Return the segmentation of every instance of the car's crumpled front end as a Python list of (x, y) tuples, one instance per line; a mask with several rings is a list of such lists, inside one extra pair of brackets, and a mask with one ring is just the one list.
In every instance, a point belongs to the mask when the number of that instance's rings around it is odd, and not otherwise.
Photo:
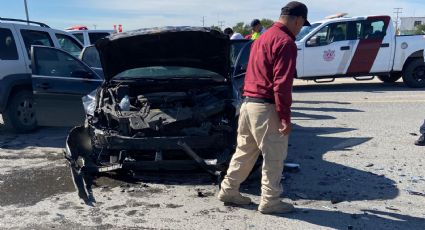
[[(97, 91), (91, 103), (85, 101), (85, 107), (90, 109), (84, 126), (74, 128), (70, 133), (66, 145), (66, 157), (71, 164), (76, 185), (85, 186), (79, 180), (83, 172), (102, 172), (120, 169), (136, 171), (166, 169), (176, 170), (201, 168), (218, 177), (226, 168), (235, 147), (236, 127), (235, 99), (230, 74), (228, 38), (217, 32), (202, 28), (192, 29), (186, 28), (177, 30), (168, 28), (160, 31), (130, 33), (126, 36), (121, 35), (100, 41), (97, 45), (105, 72), (105, 82)], [(121, 73), (130, 70), (137, 72), (136, 77), (130, 77)], [(124, 51), (134, 59), (122, 61)], [(156, 49), (157, 53), (145, 53)], [(188, 39), (193, 40), (191, 44), (187, 44)], [(197, 71), (203, 75), (196, 76)], [(169, 76), (163, 75), (171, 71)], [(139, 47), (145, 47), (145, 52)], [(162, 75), (155, 75), (159, 71)], [(118, 75), (122, 78), (113, 78)], [(165, 45), (168, 49), (162, 49)]]
[[(150, 92), (154, 86), (148, 86), (149, 90), (144, 86), (128, 85), (124, 83), (120, 83), (99, 89), (98, 106), (93, 116), (88, 116), (86, 123), (86, 134), (90, 141), (85, 147), (90, 147), (88, 156), (97, 165), (108, 167), (120, 165), (125, 168), (145, 169), (154, 168), (159, 169), (177, 163), (188, 163), (194, 160), (204, 168), (210, 165), (219, 165), (226, 162), (234, 147), (235, 127), (235, 109), (233, 104), (231, 88), (226, 84), (209, 84), (205, 86), (197, 85), (197, 88), (187, 89), (189, 83), (180, 91), (177, 83), (173, 85), (173, 91), (163, 88), (160, 82), (156, 82), (157, 87), (161, 88), (161, 92)], [(130, 111), (122, 111), (118, 103), (128, 96), (130, 103)], [(203, 164), (193, 153), (203, 159)]]

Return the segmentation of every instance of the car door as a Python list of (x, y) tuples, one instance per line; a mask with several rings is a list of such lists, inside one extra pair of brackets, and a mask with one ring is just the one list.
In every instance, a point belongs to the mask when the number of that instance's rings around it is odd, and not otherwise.
[(308, 39), (303, 50), (303, 66), (302, 77), (308, 77), (331, 76), (341, 75), (345, 73), (352, 56), (352, 51), (357, 41), (350, 39), (350, 28), (348, 22), (337, 22), (326, 25)]
[(250, 42), (245, 42), (242, 47), (242, 48), (234, 46), (235, 49), (240, 50), (236, 56), (237, 57), (234, 62), (233, 69), (232, 78), (234, 90), (235, 95), (234, 95), (237, 100), (241, 101), (242, 99), (244, 80), (248, 64), (251, 49), (252, 41), (248, 41)]
[(104, 75), (100, 59), (99, 54), (96, 47), (93, 44), (92, 46), (88, 46), (83, 49), (79, 58), (100, 76), (100, 77), (104, 78)]
[(346, 74), (354, 75), (358, 75), (372, 73), (377, 73), (388, 72), (391, 68), (391, 63), (393, 56), (394, 45), (391, 41), (393, 34), (386, 34), (390, 21), (390, 17), (386, 16), (378, 16), (374, 17), (369, 17), (365, 20), (355, 21), (357, 34), (358, 44), (355, 49), (354, 54)]
[(42, 46), (33, 46), (31, 50), (32, 68), (32, 82), (34, 97), (36, 116), (39, 125), (52, 126), (72, 126), (84, 123), (85, 114), (82, 102), (82, 97), (88, 94), (100, 86), (103, 81), (100, 77), (85, 64), (81, 61), (70, 54), (60, 49)]

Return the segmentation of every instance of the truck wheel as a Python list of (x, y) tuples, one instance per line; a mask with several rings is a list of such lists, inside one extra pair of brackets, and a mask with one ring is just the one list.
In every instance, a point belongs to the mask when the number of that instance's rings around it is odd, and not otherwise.
[(385, 83), (393, 83), (400, 79), (402, 76), (402, 74), (400, 73), (392, 73), (388, 75), (381, 75), (377, 76), (379, 80), (380, 80)]
[(32, 131), (37, 127), (37, 120), (36, 122), (34, 103), (32, 92), (27, 90), (23, 90), (16, 93), (9, 98), (8, 104), (4, 113), (2, 114), (4, 122), (7, 128), (11, 128), (15, 131), (19, 133), (23, 133), (27, 132)]
[(409, 63), (403, 73), (403, 80), (405, 84), (409, 87), (414, 88), (421, 88), (425, 87), (425, 64), (423, 60), (421, 59), (416, 59)]

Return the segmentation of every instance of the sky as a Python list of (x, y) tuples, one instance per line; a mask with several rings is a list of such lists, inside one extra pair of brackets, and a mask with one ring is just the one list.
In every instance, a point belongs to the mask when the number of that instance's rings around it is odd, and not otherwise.
[[(85, 25), (92, 29), (113, 29), (113, 25), (122, 24), (124, 30), (161, 26), (177, 26), (181, 25), (196, 26), (203, 26), (203, 17), (205, 26), (218, 25), (222, 24), (223, 28), (234, 25), (238, 22), (248, 23), (255, 18), (268, 18), (274, 20), (278, 18), (281, 8), (289, 1), (263, 0), (176, 0), (172, 1), (156, 0), (27, 0), (30, 20), (43, 22), (56, 29), (63, 29), (75, 25)], [(403, 8), (401, 17), (419, 16), (425, 17), (425, 0), (299, 0), (309, 7), (309, 22), (320, 20), (326, 16), (338, 13), (347, 13), (351, 16), (378, 15), (389, 15), (395, 17), (394, 8), (399, 7)], [(0, 0), (0, 17), (25, 19), (24, 0)]]

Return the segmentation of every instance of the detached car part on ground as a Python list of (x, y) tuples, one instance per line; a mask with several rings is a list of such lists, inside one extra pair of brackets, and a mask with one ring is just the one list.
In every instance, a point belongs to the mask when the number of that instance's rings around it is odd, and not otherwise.
[[(238, 96), (232, 83), (230, 63), (230, 40), (220, 32), (203, 28), (179, 27), (168, 27), (161, 29), (147, 29), (113, 35), (99, 41), (96, 45), (100, 55), (105, 77), (104, 83), (94, 94), (94, 101), (87, 108), (87, 118), (84, 126), (74, 128), (69, 134), (66, 145), (66, 156), (72, 167), (74, 179), (81, 180), (81, 173), (113, 171), (118, 169), (129, 170), (164, 169), (184, 169), (201, 167), (214, 176), (220, 176), (225, 169), (236, 144), (236, 107), (239, 102)], [(83, 186), (80, 181), (76, 181), (77, 185)]]

